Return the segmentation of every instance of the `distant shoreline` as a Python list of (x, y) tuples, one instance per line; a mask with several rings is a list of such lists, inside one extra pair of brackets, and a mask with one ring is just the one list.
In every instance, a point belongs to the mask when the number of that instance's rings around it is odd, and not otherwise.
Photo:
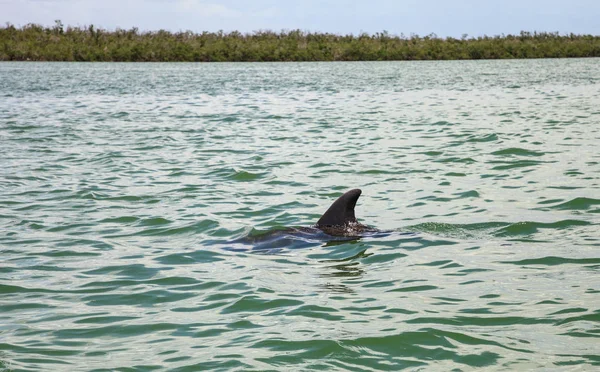
[(137, 29), (108, 31), (94, 26), (80, 27), (65, 26), (59, 21), (52, 27), (31, 24), (18, 28), (8, 24), (0, 28), (0, 61), (76, 61), (99, 62), (257, 62), (330, 61), (386, 61), (441, 60), (516, 59), (600, 57), (600, 36), (571, 34), (563, 36), (556, 32), (522, 32), (518, 35), (487, 36), (469, 38), (465, 35), (461, 38), (440, 38), (433, 34), (426, 36), (412, 35), (408, 37), (391, 35), (386, 32), (372, 34), (344, 35), (305, 32), (298, 30), (278, 32), (260, 31), (249, 34), (237, 32), (205, 32), (201, 33), (157, 31), (141, 32)]

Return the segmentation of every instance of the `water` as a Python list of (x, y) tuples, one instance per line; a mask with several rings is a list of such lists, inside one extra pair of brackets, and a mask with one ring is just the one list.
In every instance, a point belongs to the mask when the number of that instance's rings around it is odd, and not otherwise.
[[(1, 63), (0, 74), (0, 370), (22, 371), (197, 370), (466, 370), (482, 366), (505, 370), (591, 370), (600, 365), (600, 72), (598, 59), (576, 60), (362, 63), (144, 64)], [(273, 251), (234, 243), (241, 238), (292, 226), (311, 226), (338, 195), (355, 186), (364, 190), (356, 210), (359, 221), (392, 232), (349, 241), (298, 240)]]

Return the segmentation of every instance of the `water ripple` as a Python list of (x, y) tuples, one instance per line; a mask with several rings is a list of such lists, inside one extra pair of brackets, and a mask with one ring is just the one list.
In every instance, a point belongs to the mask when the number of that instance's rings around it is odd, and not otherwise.
[[(411, 369), (459, 370), (479, 368), (511, 370), (592, 369), (598, 366), (600, 241), (600, 157), (598, 153), (600, 92), (597, 59), (560, 60), (350, 63), (168, 64), (0, 63), (0, 280), (0, 370), (36, 371), (41, 370), (105, 371), (122, 370), (388, 370)], [(364, 191), (355, 211), (359, 221), (382, 230), (359, 237), (332, 238), (310, 228), (336, 197), (356, 186)]]

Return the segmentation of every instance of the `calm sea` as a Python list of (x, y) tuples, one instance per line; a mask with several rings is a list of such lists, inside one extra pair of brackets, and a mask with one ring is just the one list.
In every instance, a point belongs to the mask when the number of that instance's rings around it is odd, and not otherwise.
[[(600, 365), (600, 59), (553, 60), (345, 63), (120, 64), (116, 63), (0, 63), (0, 371), (375, 370), (470, 370), (478, 366), (499, 370), (593, 370)], [(355, 210), (359, 221), (389, 232), (341, 242), (299, 237), (274, 238), (273, 249), (262, 249), (244, 238), (293, 226), (311, 226), (338, 196), (354, 187), (364, 191)]]

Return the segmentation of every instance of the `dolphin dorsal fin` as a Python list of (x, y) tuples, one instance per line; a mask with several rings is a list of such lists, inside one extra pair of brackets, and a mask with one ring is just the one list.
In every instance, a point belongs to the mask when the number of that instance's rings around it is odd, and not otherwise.
[(354, 189), (345, 193), (337, 199), (321, 217), (316, 224), (317, 227), (328, 226), (342, 226), (357, 222), (355, 215), (354, 209), (362, 191), (359, 189)]

